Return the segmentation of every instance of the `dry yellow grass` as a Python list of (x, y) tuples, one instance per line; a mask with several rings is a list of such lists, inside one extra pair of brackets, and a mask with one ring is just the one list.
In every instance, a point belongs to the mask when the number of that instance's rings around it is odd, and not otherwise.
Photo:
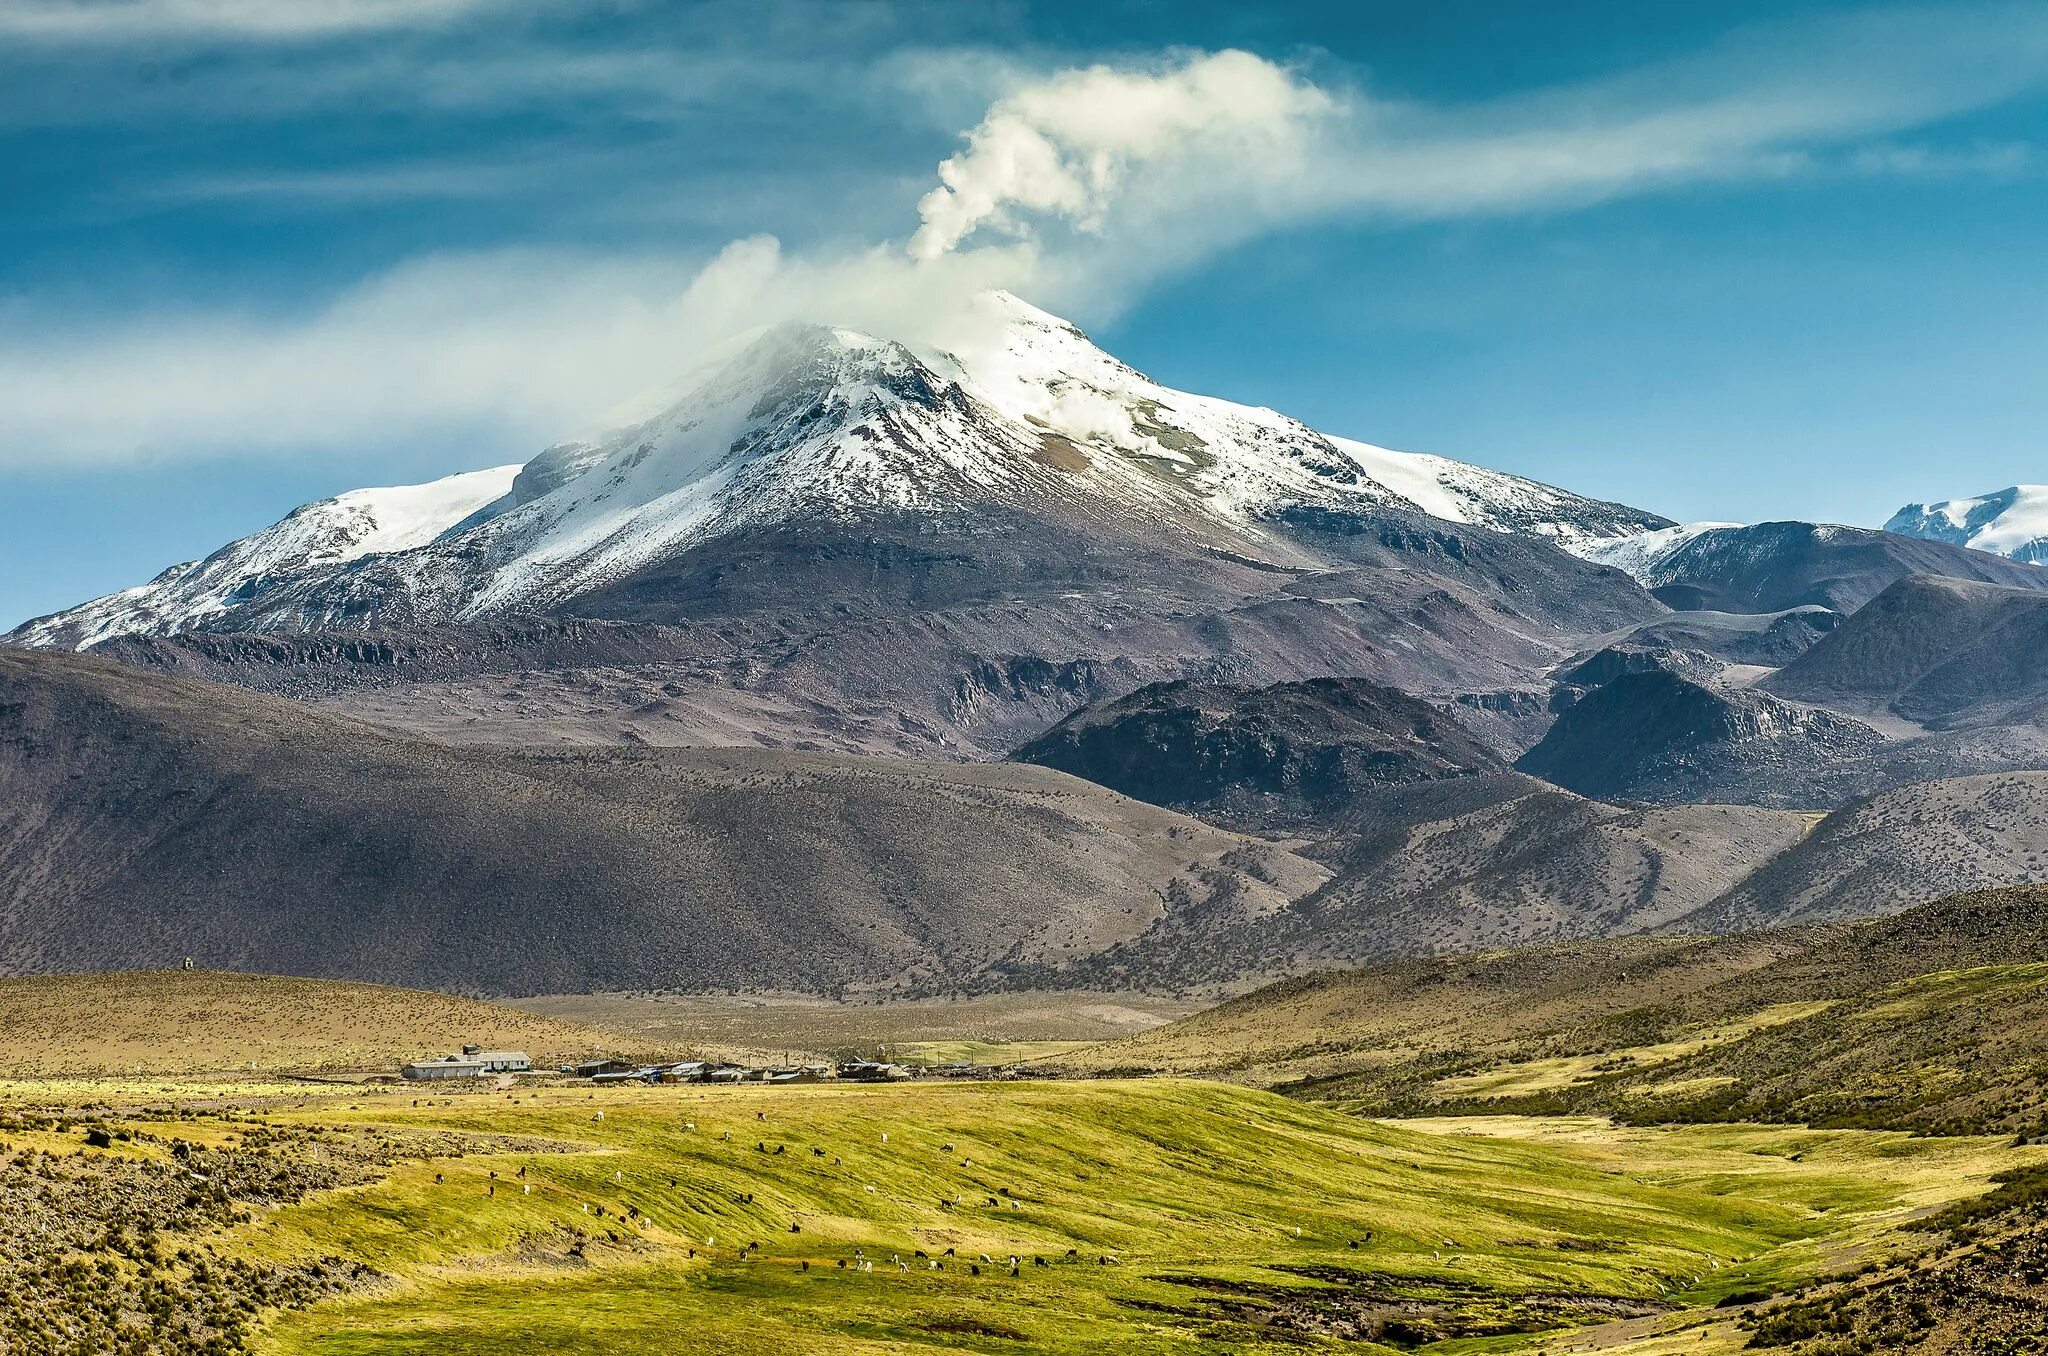
[(1434, 1087), (1446, 1097), (1512, 1097), (1561, 1089), (1619, 1069), (1645, 1070), (1699, 1053), (1719, 1043), (1738, 1040), (1762, 1030), (1811, 1017), (1833, 1005), (1825, 1000), (1779, 1003), (1737, 1020), (1700, 1030), (1680, 1039), (1584, 1054), (1505, 1064), (1475, 1073), (1438, 1079)]
[(621, 1035), (454, 995), (360, 983), (194, 970), (79, 974), (0, 980), (0, 1077), (30, 1078), (210, 1072), (312, 1072), (394, 1068), (402, 1061), (445, 1052), (466, 1043), (528, 1051), (536, 1063), (596, 1051), (640, 1053), (647, 1044)]
[(845, 1002), (788, 995), (678, 995), (620, 994), (556, 995), (509, 1000), (523, 1010), (571, 1023), (614, 1031), (626, 1038), (708, 1055), (741, 1059), (885, 1054), (914, 1063), (1008, 1063), (1070, 1052), (1083, 1043), (1108, 1040), (1147, 1030), (1199, 1010), (1200, 1002), (1138, 995), (1061, 991), (871, 1002)]

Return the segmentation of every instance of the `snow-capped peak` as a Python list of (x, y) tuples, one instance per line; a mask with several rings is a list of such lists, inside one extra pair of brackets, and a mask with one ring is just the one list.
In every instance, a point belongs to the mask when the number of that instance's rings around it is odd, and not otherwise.
[(1983, 496), (1902, 507), (1883, 527), (1886, 531), (1990, 552), (2033, 564), (2048, 564), (2048, 485), (2017, 485)]
[(610, 431), (553, 445), (527, 463), (417, 487), (353, 493), (303, 508), (275, 526), (146, 585), (30, 625), (15, 637), (33, 644), (85, 645), (122, 630), (161, 634), (209, 623), (266, 629), (455, 620), (560, 606), (700, 544), (755, 526), (892, 513), (969, 517), (1005, 505), (1044, 518), (1120, 519), (1139, 532), (1172, 530), (1301, 563), (1273, 524), (1290, 508), (1395, 509), (1581, 544), (1663, 527), (1665, 520), (1468, 464), (1326, 436), (1281, 413), (1167, 388), (1103, 351), (1075, 326), (1004, 293), (989, 293), (951, 344), (916, 346), (838, 326), (783, 323), (734, 340)]
[(1097, 347), (1078, 327), (1002, 291), (979, 298), (981, 326), (973, 339), (933, 357), (936, 365), (956, 373), (976, 394), (1013, 417), (1083, 444), (1104, 448), (1169, 476), (1220, 514), (1253, 517), (1277, 504), (1308, 499), (1408, 508), (1454, 522), (1546, 536), (1564, 541), (1608, 539), (1665, 522), (1622, 506), (1600, 503), (1533, 481), (1437, 456), (1399, 451), (1323, 434), (1284, 414), (1166, 387)]

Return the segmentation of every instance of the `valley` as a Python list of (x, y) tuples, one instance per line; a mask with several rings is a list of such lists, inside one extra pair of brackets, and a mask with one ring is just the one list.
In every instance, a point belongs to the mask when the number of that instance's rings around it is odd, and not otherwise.
[(942, 351), (833, 327), (779, 326), (742, 344), (628, 424), (493, 471), (327, 499), (149, 583), (25, 625), (0, 650), (0, 1195), (16, 1198), (0, 1349), (80, 1356), (454, 1356), (654, 1349), (680, 1332), (716, 1351), (1546, 1352), (1989, 1355), (2047, 1305), (2036, 1206), (2048, 1152), (2048, 736), (2038, 718), (2042, 567), (1950, 538), (1813, 524), (1689, 525), (1439, 457), (1393, 452), (1150, 381), (1054, 317), (996, 294), (974, 348)]
[[(63, 1202), (60, 1215), (9, 1213), (0, 1284), (16, 1297), (3, 1331), (108, 1351), (310, 1353), (600, 1352), (664, 1341), (679, 1328), (722, 1350), (877, 1352), (898, 1350), (1515, 1352), (1779, 1349), (1774, 1338), (1870, 1305), (1876, 1277), (1982, 1265), (1950, 1229), (1997, 1237), (2048, 1152), (1958, 1124), (1931, 1134), (1785, 1123), (1644, 1124), (1578, 1110), (1506, 1111), (1585, 1076), (1588, 1060), (1517, 1065), (1509, 1081), (1438, 1087), (1467, 1106), (1373, 1110), (1361, 1084), (1320, 1080), (1276, 1092), (1183, 1076), (783, 1087), (601, 1086), (549, 1074), (419, 1085), (365, 1081), (315, 1035), (335, 986), (176, 971), (102, 978), (67, 995), (138, 1013), (151, 1001), (164, 1035), (154, 1073), (88, 1073), (78, 1029), (44, 1034), (46, 1071), (0, 1077), (0, 1192)], [(1695, 943), (1643, 961), (1671, 993), (1713, 994), (1716, 973), (1774, 999), (1803, 953), (1790, 946)], [(1726, 1021), (1705, 1001), (1692, 1036), (1605, 1055), (1657, 1070), (1719, 1047), (1739, 1048), (1854, 1000), (1818, 998)], [(1199, 1072), (1198, 1042), (1256, 999), (1094, 1048), (1106, 1062), (1129, 1046), (1180, 1051)], [(593, 1030), (472, 1004), (463, 1029), (590, 1039)], [(677, 1023), (739, 1046), (790, 1032), (788, 1015), (756, 1006), (766, 1025)], [(51, 985), (0, 987), (10, 1026), (52, 1001)], [(306, 1080), (280, 1055), (272, 1025), (300, 1032)], [(224, 1024), (221, 1013), (259, 993), (267, 1019)], [(1887, 1000), (1925, 1013), (1936, 977)], [(1865, 972), (1924, 962), (1892, 942)], [(46, 1273), (89, 1241), (102, 1266)], [(1009, 1011), (1014, 1031), (1076, 1004)], [(654, 1035), (640, 1009), (585, 1003)], [(2009, 925), (1986, 932), (1986, 953), (2018, 944)], [(1638, 944), (1588, 943), (1582, 966)], [(1610, 1040), (1646, 1039), (1636, 1022), (1608, 1021)], [(931, 1012), (891, 1015), (904, 1035)]]

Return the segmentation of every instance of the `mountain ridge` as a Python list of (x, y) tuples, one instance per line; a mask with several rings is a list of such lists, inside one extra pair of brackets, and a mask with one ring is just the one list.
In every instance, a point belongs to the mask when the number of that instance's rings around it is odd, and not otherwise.
[[(507, 468), (405, 488), (407, 494), (449, 498), (425, 539), (373, 541), (343, 558), (308, 549), (292, 560), (287, 525), (321, 507), (313, 504), (207, 558), (216, 565), (205, 597), (181, 596), (167, 578), (25, 624), (11, 635), (16, 644), (80, 647), (123, 631), (166, 636), (195, 626), (271, 631), (444, 623), (557, 610), (701, 543), (779, 523), (858, 519), (877, 512), (954, 518), (980, 504), (1025, 510), (1093, 532), (1102, 517), (1134, 519), (1151, 538), (1175, 537), (1184, 554), (1208, 543), (1281, 565), (1303, 563), (1299, 547), (1269, 525), (1287, 508), (1382, 509), (1563, 542), (1656, 528), (1665, 519), (1476, 466), (1328, 437), (1278, 413), (1168, 389), (1100, 351), (1075, 327), (1002, 293), (990, 295), (977, 346), (935, 351), (832, 326), (786, 324), (763, 331), (703, 371), (654, 414), (595, 436), (553, 445), (506, 477)], [(458, 500), (446, 493), (461, 483), (478, 491)]]
[(1679, 611), (1712, 610), (1739, 613), (1767, 613), (1814, 605), (1850, 614), (1897, 580), (1916, 573), (2048, 591), (2048, 570), (1947, 541), (1842, 525), (1788, 520), (1744, 525), (1709, 523), (1680, 525), (1600, 542), (1581, 542), (1573, 548), (1588, 559), (1626, 570), (1667, 605)]

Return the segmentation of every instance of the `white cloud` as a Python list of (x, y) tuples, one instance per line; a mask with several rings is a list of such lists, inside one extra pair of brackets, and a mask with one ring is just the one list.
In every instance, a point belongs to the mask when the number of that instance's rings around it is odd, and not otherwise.
[[(2048, 11), (2035, 6), (1970, 5), (1872, 12), (1844, 21), (1741, 33), (1711, 53), (1626, 77), (1466, 106), (1433, 106), (1382, 98), (1353, 84), (1318, 85), (1299, 72), (1244, 52), (1186, 53), (1159, 64), (1059, 72), (1009, 90), (966, 136), (967, 148), (938, 167), (939, 184), (922, 198), (911, 254), (926, 259), (991, 239), (1030, 242), (1068, 261), (1092, 255), (1098, 276), (1124, 279), (1169, 269), (1276, 227), (1327, 219), (1414, 220), (1565, 206), (1677, 184), (1796, 173), (1813, 165), (1811, 153), (1928, 124), (2048, 84)], [(2007, 148), (1969, 158), (1896, 150), (1864, 157), (1865, 170), (2011, 172), (2016, 153)]]
[(2026, 142), (2000, 142), (1950, 146), (1922, 144), (1889, 144), (1859, 148), (1847, 158), (1848, 169), (1861, 174), (1918, 178), (1987, 177), (2006, 178), (2024, 173), (2036, 162), (2035, 148)]
[(1028, 234), (1025, 217), (1059, 217), (1085, 233), (1098, 233), (1117, 199), (1169, 172), (1181, 182), (1174, 192), (1198, 196), (1205, 180), (1217, 175), (1242, 192), (1306, 168), (1302, 158), (1320, 123), (1337, 111), (1334, 99), (1280, 67), (1246, 52), (1191, 55), (1155, 69), (1127, 70), (1100, 65), (1056, 74), (1000, 99), (968, 136), (968, 150), (939, 166), (940, 185), (919, 201), (922, 224), (909, 246), (916, 257), (929, 259), (950, 251), (984, 226), (1016, 236)]

